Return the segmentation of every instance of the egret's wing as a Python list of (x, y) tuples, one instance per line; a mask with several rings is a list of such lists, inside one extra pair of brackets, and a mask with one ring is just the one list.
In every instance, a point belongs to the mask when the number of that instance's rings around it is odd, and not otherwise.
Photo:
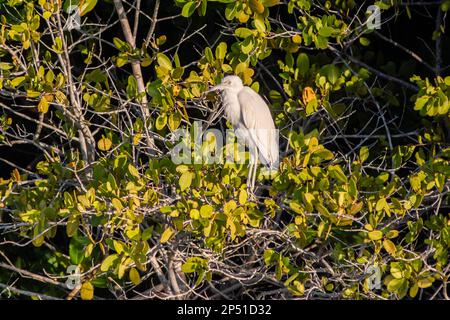
[(250, 87), (245, 87), (237, 94), (241, 109), (241, 114), (245, 128), (249, 130), (248, 134), (251, 138), (258, 150), (264, 163), (270, 167), (274, 167), (278, 166), (279, 149), (278, 142), (278, 132), (276, 131), (272, 116), (268, 107), (264, 100), (254, 91)]

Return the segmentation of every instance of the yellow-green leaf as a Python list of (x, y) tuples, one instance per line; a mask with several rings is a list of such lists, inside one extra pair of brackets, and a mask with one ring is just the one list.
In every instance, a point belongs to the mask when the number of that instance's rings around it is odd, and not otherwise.
[(191, 209), (190, 212), (190, 218), (195, 219), (193, 220), (198, 220), (200, 218), (200, 214), (199, 210), (195, 209)]
[(41, 93), (36, 91), (30, 90), (26, 90), (27, 96), (29, 98), (35, 98), (39, 97)]
[(167, 122), (167, 116), (166, 114), (162, 114), (158, 116), (156, 120), (155, 126), (157, 130), (161, 130), (166, 126)]
[(42, 97), (38, 105), (38, 110), (40, 113), (44, 113), (44, 114), (48, 112), (49, 106), (47, 99), (46, 99), (43, 97)]
[(21, 77), (17, 77), (12, 80), (11, 81), (11, 85), (14, 87), (16, 87), (20, 85), (25, 79), (25, 77), (23, 76), (19, 76)]
[(192, 180), (194, 174), (188, 170), (181, 175), (179, 180), (179, 184), (181, 191), (183, 191), (190, 187)]
[(95, 6), (97, 2), (97, 0), (84, 0), (86, 1), (81, 1), (81, 5), (79, 11), (80, 16), (83, 16), (92, 10)]
[(396, 238), (399, 234), (400, 233), (396, 230), (390, 230), (386, 235), (387, 238), (391, 239)]
[(71, 216), (68, 221), (67, 223), (66, 230), (67, 235), (70, 237), (74, 236), (78, 230), (79, 222), (78, 218)]
[(140, 284), (141, 280), (139, 273), (136, 268), (131, 268), (129, 271), (129, 278), (131, 282), (135, 285), (136, 285)]
[(382, 198), (378, 200), (376, 204), (376, 210), (379, 211), (383, 210), (386, 206), (388, 206), (387, 202), (385, 198)]
[(248, 196), (246, 191), (247, 190), (243, 189), (239, 192), (239, 203), (242, 205), (246, 204)]
[(417, 295), (418, 291), (419, 288), (417, 283), (415, 283), (410, 289), (409, 294), (411, 298), (413, 298)]
[(171, 60), (164, 54), (162, 53), (158, 53), (157, 56), (157, 61), (159, 65), (167, 69), (168, 70), (172, 70), (173, 67), (172, 66)]
[(171, 131), (175, 131), (179, 126), (181, 122), (181, 117), (179, 113), (174, 113), (169, 116), (168, 124)]
[(118, 198), (113, 198), (111, 202), (112, 202), (113, 207), (119, 212), (124, 208), (121, 202)]
[(207, 218), (211, 217), (212, 214), (214, 210), (212, 206), (210, 205), (203, 205), (200, 210), (200, 216), (203, 218)]
[(98, 141), (98, 146), (99, 150), (103, 151), (107, 151), (111, 148), (112, 144), (111, 140), (107, 138), (104, 137)]
[(131, 164), (128, 165), (128, 170), (131, 175), (138, 178), (140, 177), (138, 170)]
[(261, 3), (266, 7), (270, 7), (280, 4), (280, 0), (261, 0)]
[(170, 227), (169, 227), (165, 229), (165, 230), (162, 234), (160, 239), (160, 243), (165, 243), (170, 240), (170, 238), (174, 235), (175, 231), (175, 230)]
[(217, 59), (221, 59), (221, 60), (225, 59), (226, 54), (227, 50), (227, 44), (225, 42), (221, 42), (216, 48), (215, 53)]
[(366, 161), (369, 156), (369, 148), (365, 146), (363, 146), (360, 150), (359, 154), (360, 162), (363, 163)]
[(376, 241), (382, 239), (383, 235), (383, 233), (379, 230), (375, 230), (370, 232), (369, 231), (368, 235), (371, 240)]
[(52, 16), (52, 12), (48, 11), (45, 11), (43, 14), (44, 19), (47, 20)]
[(197, 3), (194, 1), (190, 2), (188, 2), (183, 6), (181, 14), (183, 17), (187, 17), (186, 18), (191, 16), (195, 10), (197, 6)]
[(259, 0), (249, 0), (249, 2), (248, 3), (253, 12), (259, 13), (259, 14), (263, 13), (265, 8)]
[(433, 281), (429, 278), (423, 278), (425, 279), (420, 279), (417, 283), (420, 289), (421, 288), (426, 288), (430, 287), (433, 283)]
[(89, 282), (85, 282), (82, 286), (80, 292), (80, 293), (82, 300), (92, 300), (93, 298), (94, 289), (93, 285)]
[(383, 242), (383, 246), (387, 252), (391, 255), (394, 255), (396, 252), (396, 247), (394, 243), (390, 240), (389, 239), (385, 239)]
[(100, 267), (101, 271), (105, 272), (109, 270), (109, 269), (118, 258), (118, 255), (116, 254), (112, 254), (114, 255), (110, 255), (104, 259)]

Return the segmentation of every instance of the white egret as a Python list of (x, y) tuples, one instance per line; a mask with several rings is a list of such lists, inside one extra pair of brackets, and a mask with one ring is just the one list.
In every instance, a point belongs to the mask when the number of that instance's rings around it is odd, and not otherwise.
[(207, 92), (216, 91), (221, 91), (223, 106), (226, 118), (230, 121), (238, 138), (242, 140), (249, 149), (250, 155), (249, 172), (247, 182), (248, 187), (253, 194), (255, 183), (258, 159), (272, 172), (278, 170), (279, 155), (278, 132), (275, 127), (274, 122), (269, 109), (262, 97), (251, 88), (243, 85), (242, 81), (238, 76), (230, 75), (224, 77), (219, 85), (213, 87)]

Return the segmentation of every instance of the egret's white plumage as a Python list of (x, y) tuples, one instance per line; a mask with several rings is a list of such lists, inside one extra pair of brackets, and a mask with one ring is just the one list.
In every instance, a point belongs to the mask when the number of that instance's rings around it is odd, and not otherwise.
[[(259, 94), (249, 87), (244, 85), (239, 77), (231, 75), (223, 78), (220, 84), (210, 89), (210, 91), (221, 90), (224, 107), (225, 115), (232, 125), (238, 137), (243, 140), (248, 147), (251, 155), (251, 165), (253, 165), (253, 171), (249, 169), (249, 178), (247, 184), (253, 188), (255, 184), (257, 160), (258, 159), (266, 166), (272, 170), (278, 170), (279, 155), (278, 134), (268, 106)], [(250, 179), (253, 175), (253, 181)]]

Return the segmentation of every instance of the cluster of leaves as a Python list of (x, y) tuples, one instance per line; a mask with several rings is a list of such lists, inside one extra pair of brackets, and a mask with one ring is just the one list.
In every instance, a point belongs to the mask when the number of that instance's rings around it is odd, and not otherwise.
[[(435, 71), (445, 69), (438, 65), (431, 73), (385, 57), (373, 43), (378, 33), (365, 28), (365, 9), (352, 0), (319, 1), (305, 0), (179, 0), (154, 6), (141, 17), (155, 16), (148, 22), (155, 34), (127, 36), (126, 22), (121, 21), (125, 37), (118, 36), (110, 19), (101, 13), (120, 10), (108, 1), (71, 1), (79, 9), (83, 32), (64, 30), (69, 2), (46, 0), (11, 0), (0, 3), (7, 11), (0, 16), (0, 147), (12, 149), (29, 144), (36, 156), (28, 167), (6, 160), (11, 168), (0, 180), (0, 255), (9, 268), (0, 267), (0, 283), (10, 286), (10, 294), (29, 292), (32, 298), (79, 296), (84, 300), (99, 297), (133, 298), (136, 292), (149, 297), (190, 297), (193, 292), (206, 298), (217, 297), (240, 297), (243, 291), (258, 298), (431, 298), (448, 298), (450, 230), (449, 206), (450, 174), (450, 148), (445, 126), (449, 123), (450, 80)], [(281, 138), (282, 157), (278, 173), (271, 177), (259, 174), (256, 198), (247, 192), (248, 165), (235, 163), (175, 164), (168, 154), (177, 142), (174, 133), (181, 128), (193, 135), (195, 119), (211, 127), (218, 102), (214, 95), (203, 92), (229, 72), (240, 76), (245, 84), (267, 97)], [(191, 38), (157, 24), (177, 20), (186, 30), (195, 19), (217, 31), (214, 35), (191, 35), (199, 42), (208, 37), (196, 55), (183, 44)], [(375, 1), (384, 14), (401, 17), (414, 15), (407, 1)], [(67, 268), (75, 265), (81, 273), (79, 286), (70, 289), (58, 279), (68, 277)], [(437, 48), (446, 39), (444, 23), (429, 34)], [(212, 140), (205, 134), (193, 159), (211, 151)], [(367, 271), (375, 266), (379, 271), (382, 286), (374, 289)], [(33, 281), (14, 281), (18, 270), (27, 270)], [(48, 283), (58, 282), (59, 286), (42, 289), (43, 269)], [(436, 6), (441, 15), (449, 10), (448, 0)], [(410, 24), (400, 25), (386, 17), (386, 24), (408, 30)], [(15, 251), (16, 246), (29, 250), (22, 254)], [(230, 126), (224, 120), (215, 127)], [(221, 17), (223, 24), (210, 23)]]

